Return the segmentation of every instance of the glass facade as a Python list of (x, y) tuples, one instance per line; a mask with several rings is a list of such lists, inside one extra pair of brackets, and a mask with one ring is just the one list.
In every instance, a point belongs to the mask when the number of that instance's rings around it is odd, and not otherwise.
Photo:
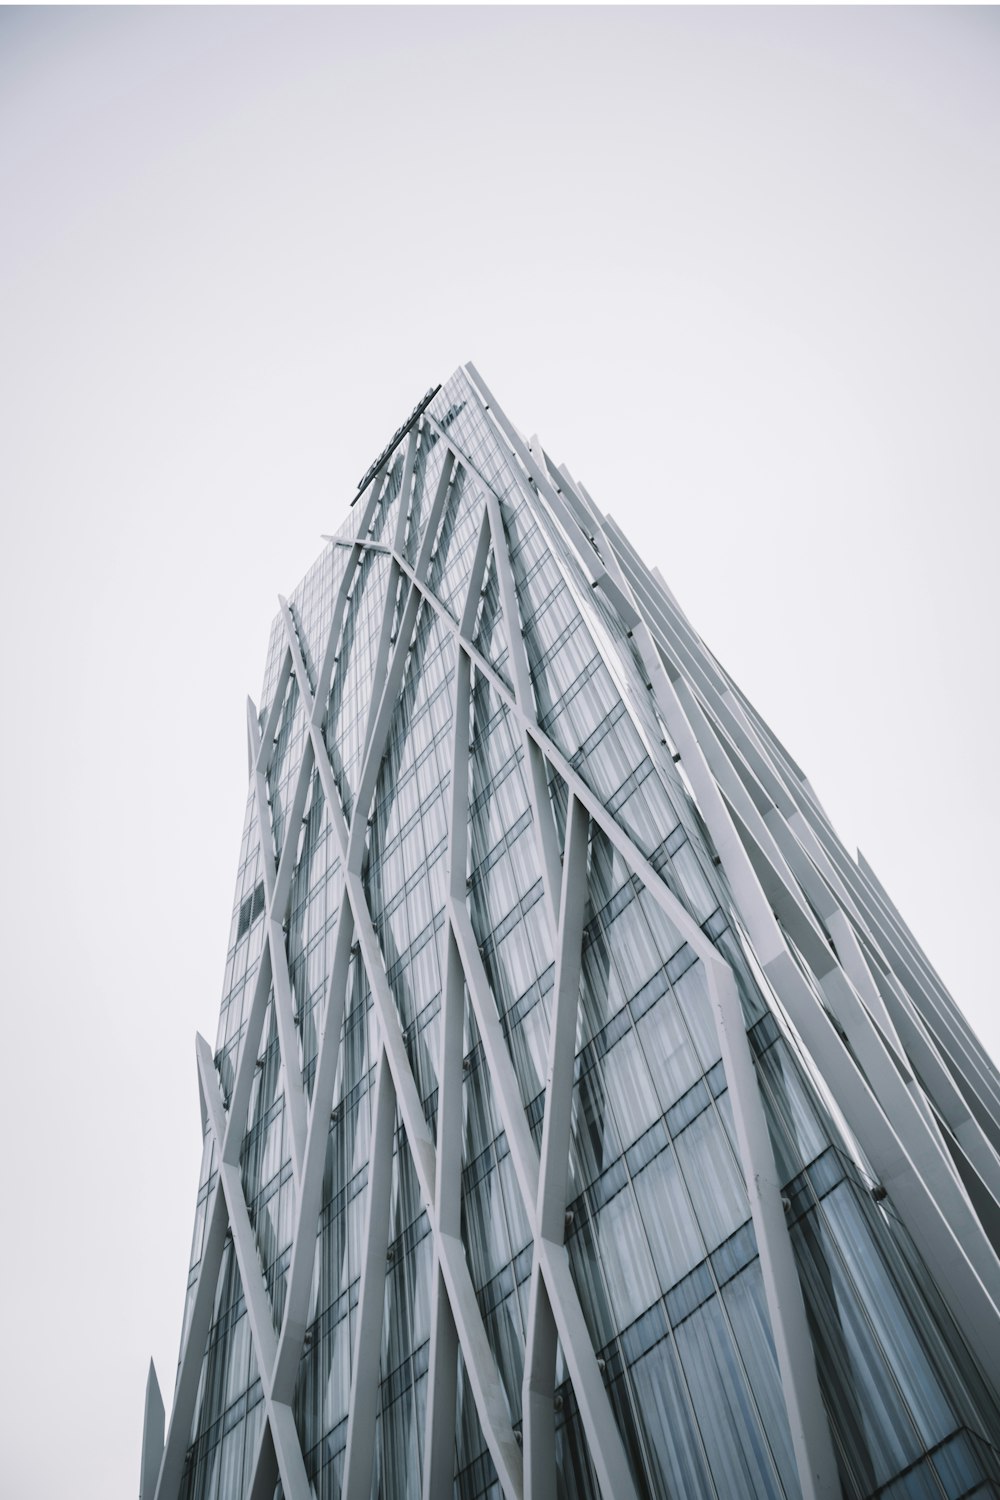
[(395, 443), (273, 625), (261, 699), (250, 720), (251, 774), (216, 1046), (199, 1050), (205, 1141), (173, 1409), (158, 1470), (156, 1500), (476, 1500), (486, 1496), (675, 1500), (946, 1500), (1000, 1494), (1000, 1206), (1000, 1079), (871, 870), (846, 854), (801, 773), (617, 527), (540, 448), (519, 438), (472, 367), (461, 368)]

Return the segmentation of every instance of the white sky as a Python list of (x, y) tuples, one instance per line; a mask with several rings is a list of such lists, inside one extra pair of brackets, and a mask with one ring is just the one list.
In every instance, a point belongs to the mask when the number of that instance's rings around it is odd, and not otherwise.
[(1000, 16), (997, 11), (388, 10), (0, 12), (0, 490), (3, 518), (6, 1055), (2, 1127), (7, 1148), (0, 1438), (5, 1495), (100, 1500), (136, 1493), (145, 1367), (152, 1353), (170, 1401), (200, 1152), (193, 1033), (214, 1037), (245, 791), (245, 693), (258, 694), (275, 594), (291, 590), (345, 510), (357, 478), (426, 388), (472, 357), (520, 429), (537, 432), (661, 569), (694, 623), (808, 773), (849, 847), (859, 842), (987, 1045), (1000, 1054), (993, 945), (997, 926), (997, 503), (1000, 474)]

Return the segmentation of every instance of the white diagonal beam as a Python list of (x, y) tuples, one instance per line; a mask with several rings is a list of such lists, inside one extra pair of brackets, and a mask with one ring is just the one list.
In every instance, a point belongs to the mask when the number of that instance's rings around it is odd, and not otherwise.
[(253, 785), (262, 873), (266, 901), (270, 904), (273, 897), (276, 871), (273, 830), (265, 774), (259, 767), (253, 773)]
[[(579, 801), (570, 797), (567, 809), (567, 836), (559, 910), (555, 975), (549, 1025), (549, 1045), (536, 1217), (540, 1235), (561, 1245), (564, 1239), (583, 934), (587, 897), (587, 866), (589, 821)], [(554, 1387), (557, 1349), (557, 1329), (539, 1260), (536, 1255), (530, 1289), (522, 1400), (524, 1417), (526, 1500), (543, 1500), (555, 1491)]]
[[(484, 503), (466, 598), (459, 620), (459, 632), (466, 639), (472, 639), (476, 624), (476, 620), (484, 586), (492, 537), (492, 532), (487, 508)], [(478, 581), (478, 586), (474, 585), (473, 579)]]
[[(220, 1160), (219, 1179), (225, 1198), (230, 1230), (246, 1305), (251, 1337), (260, 1376), (267, 1421), (270, 1426), (283, 1488), (287, 1500), (311, 1500), (311, 1492), (289, 1407), (283, 1407), (273, 1399), (272, 1381), (276, 1344), (270, 1300), (259, 1261), (256, 1242), (247, 1210), (238, 1165)], [(217, 1075), (208, 1043), (199, 1036), (197, 1047), (200, 1082), (210, 1127), (215, 1137), (217, 1152), (220, 1156), (225, 1129), (225, 1121)]]
[[(244, 1196), (238, 1166), (220, 1160), (219, 1175), (226, 1201), (230, 1232), (240, 1272), (254, 1346), (261, 1372), (262, 1385), (268, 1393), (275, 1345), (275, 1339), (270, 1302), (259, 1261), (257, 1247)], [(211, 1130), (219, 1155), (225, 1131), (225, 1119), (217, 1076), (208, 1042), (199, 1035), (196, 1046), (200, 1083)]]
[(291, 659), (286, 646), (282, 653), (276, 684), (264, 722), (257, 734), (257, 753), (254, 765), (255, 769), (265, 775), (269, 768), (276, 740), (278, 723), (283, 709), (291, 668)]
[(582, 943), (587, 900), (587, 863), (589, 840), (589, 818), (578, 798), (572, 796), (567, 808), (567, 835), (559, 913), (558, 942), (551, 1014), (537, 1216), (541, 1235), (560, 1244), (563, 1240), (567, 1189), (578, 1012), (582, 964)]
[(317, 1228), (322, 1205), (323, 1181), (347, 993), (354, 929), (346, 890), (341, 893), (333, 957), (320, 1024), (320, 1032), (307, 1135), (298, 1195), (283, 1319), (274, 1368), (273, 1382), (276, 1398), (291, 1403), (304, 1342), (313, 1269)]
[[(433, 1383), (429, 1388), (427, 1457), (425, 1467), (425, 1498), (433, 1500), (445, 1475), (450, 1489), (454, 1458), (456, 1360), (451, 1329), (462, 1342), (467, 1378), (505, 1495), (518, 1498), (522, 1493), (523, 1465), (510, 1422), (509, 1407), (482, 1321), (461, 1237), (462, 1062), (464, 991), (467, 979), (452, 922), (445, 927), (445, 1016), (443, 1020), (439, 1085), (437, 1173), (435, 1191), (439, 1230), (436, 1259)], [(449, 803), (447, 871), (450, 903), (458, 892), (464, 900), (468, 851), (469, 746), (471, 691), (468, 659), (458, 649), (454, 678), (452, 771)], [(488, 551), (479, 545), (470, 578), (461, 620), (473, 620)]]
[[(463, 1119), (464, 976), (453, 934), (446, 923), (444, 978), (438, 1075), (438, 1099), (436, 1129), (437, 1149), (435, 1194), (439, 1231), (455, 1238), (461, 1237), (461, 1182)], [(430, 1339), (422, 1500), (434, 1500), (450, 1491), (455, 1472), (455, 1452), (458, 1337), (437, 1250), (432, 1273)]]
[(522, 1413), (524, 1460), (525, 1500), (549, 1500), (556, 1492), (555, 1423), (554, 1395), (558, 1333), (537, 1254), (533, 1263), (530, 1283), (522, 1390)]
[[(564, 1243), (583, 932), (587, 903), (587, 867), (590, 821), (582, 802), (571, 793), (567, 809), (567, 840), (560, 905), (559, 943), (550, 1029), (550, 1047), (538, 1195), (537, 1286), (533, 1285), (537, 1323), (530, 1331), (531, 1349), (524, 1384), (533, 1386), (533, 1415), (549, 1417), (544, 1408), (539, 1411), (538, 1388), (543, 1377), (554, 1378), (557, 1331), (561, 1336), (594, 1466), (606, 1500), (636, 1500), (636, 1492), (623, 1443), (583, 1317), (577, 1290), (571, 1278)], [(539, 1499), (549, 1491), (539, 1486)]]
[(272, 918), (267, 921), (267, 937), (272, 959), (274, 1013), (280, 1053), (280, 1064), (285, 1106), (288, 1115), (290, 1155), (297, 1190), (301, 1174), (306, 1128), (306, 1099), (299, 1061), (299, 1040), (294, 1018), (294, 1006), (285, 943), (285, 933), (282, 923)]
[[(491, 488), (486, 489), (486, 502), (507, 636), (515, 699), (525, 715), (532, 715), (534, 699), (530, 670), (522, 630), (520, 610), (499, 502)], [(530, 800), (537, 847), (551, 926), (554, 931), (558, 908), (560, 873), (560, 854), (544, 766), (535, 746), (522, 730), (520, 735), (527, 774), (526, 781)]]
[(254, 775), (261, 746), (261, 731), (258, 711), (249, 694), (246, 701), (247, 733), (248, 765), (248, 778)]
[(237, 1068), (230, 1096), (225, 1136), (222, 1145), (222, 1159), (238, 1162), (244, 1133), (261, 1035), (271, 989), (272, 974), (270, 948), (266, 940), (263, 945), (254, 982)]
[(252, 1464), (246, 1500), (273, 1500), (275, 1490), (279, 1476), (275, 1447), (270, 1425), (265, 1413), (265, 1419), (262, 1423)]
[[(461, 1190), (463, 1111), (464, 975), (453, 930), (447, 922), (443, 931), (443, 983), (438, 1074), (435, 1199), (439, 1232), (461, 1239)], [(455, 1459), (458, 1335), (447, 1292), (439, 1250), (435, 1248), (431, 1298), (430, 1339), (422, 1500), (434, 1500), (450, 1491), (454, 1479)], [(446, 881), (464, 886), (467, 855), (466, 815), (469, 762), (470, 705), (468, 673), (458, 655), (453, 693), (452, 760), (448, 816)], [(483, 577), (490, 535), (484, 521), (472, 577)], [(463, 619), (475, 614), (471, 606), (475, 592), (471, 579)]]
[(473, 928), (463, 898), (460, 903), (453, 893), (449, 893), (448, 904), (450, 925), (457, 943), (487, 1068), (493, 1082), (495, 1103), (510, 1149), (512, 1161), (532, 1233), (536, 1233), (538, 1179), (539, 1171), (538, 1155), (521, 1101), (517, 1076), (501, 1027), (495, 1003)]
[[(346, 860), (348, 868), (355, 872), (361, 871), (368, 831), (368, 813), (375, 795), (382, 757), (405, 672), (409, 647), (416, 621), (420, 602), (419, 593), (410, 584), (401, 617), (399, 635), (390, 660), (387, 653), (377, 665), (372, 696), (371, 711), (349, 832)], [(395, 573), (390, 575), (390, 594), (395, 590)]]
[(472, 1393), (484, 1435), (504, 1496), (509, 1500), (523, 1500), (523, 1464), (521, 1450), (514, 1436), (506, 1394), (480, 1312), (463, 1242), (459, 1237), (437, 1231), (436, 1246), (440, 1268), (463, 1354), (467, 1389)]
[(535, 1248), (563, 1354), (581, 1414), (581, 1424), (586, 1435), (592, 1463), (605, 1500), (634, 1500), (636, 1490), (622, 1440), (592, 1344), (571, 1270), (567, 1248), (540, 1237)]
[(390, 1068), (383, 1048), (377, 1062), (368, 1170), (369, 1174), (358, 1307), (356, 1318), (345, 1455), (342, 1486), (342, 1500), (371, 1500), (376, 1416), (379, 1381), (395, 1131), (395, 1096)]

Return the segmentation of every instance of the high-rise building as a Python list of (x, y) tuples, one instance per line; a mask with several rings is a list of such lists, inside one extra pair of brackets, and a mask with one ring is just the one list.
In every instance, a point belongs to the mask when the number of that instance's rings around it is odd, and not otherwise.
[(942, 1500), (1000, 1493), (1000, 1078), (868, 864), (846, 854), (802, 772), (695, 633), (664, 583), (570, 473), (512, 426), (471, 364), (423, 399), (364, 477), (348, 517), (274, 621), (260, 705), (249, 704), (249, 790), (216, 1048), (197, 1041), (204, 1147), (181, 1346), (168, 1430), (153, 1372), (147, 1392), (141, 1500), (403, 1500), (524, 1496), (536, 1500), (741, 1500), (746, 1497)]

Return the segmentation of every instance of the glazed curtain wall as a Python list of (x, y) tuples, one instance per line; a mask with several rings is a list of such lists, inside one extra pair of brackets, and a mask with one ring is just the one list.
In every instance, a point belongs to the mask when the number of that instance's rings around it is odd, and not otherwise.
[[(425, 1496), (441, 1451), (457, 1496), (600, 1496), (612, 1473), (650, 1499), (949, 1497), (999, 1492), (995, 1374), (976, 1353), (953, 1296), (926, 1262), (922, 1225), (879, 1183), (862, 1130), (793, 1019), (781, 974), (831, 1015), (830, 966), (882, 1025), (925, 1011), (943, 1033), (951, 1015), (912, 942), (869, 883), (844, 891), (829, 828), (805, 802), (796, 827), (810, 868), (790, 894), (803, 914), (781, 928), (784, 970), (757, 951), (755, 917), (739, 894), (764, 866), (739, 787), (765, 786), (758, 805), (784, 807), (790, 768), (656, 580), (607, 530), (585, 491), (510, 427), (472, 371), (459, 371), (395, 448), (274, 624), (260, 705), (250, 710), (251, 777), (212, 1078), (202, 1078), (205, 1137), (175, 1409), (189, 1412), (183, 1433), (168, 1433), (157, 1496), (193, 1500), (284, 1494), (290, 1500)], [(749, 1161), (745, 1096), (733, 1085), (734, 1047), (744, 1048), (766, 1130), (761, 1180), (774, 1181), (770, 1235)], [(775, 1337), (774, 1234), (792, 1247), (806, 1346), (783, 1356), (795, 1309)], [(723, 750), (740, 781), (712, 759), (719, 798), (697, 793), (676, 731), (683, 695), (707, 759)], [(557, 1237), (539, 1229), (553, 1137), (567, 1139)], [(816, 1388), (810, 1436), (796, 1440), (790, 1358)], [(726, 1043), (714, 977), (723, 968), (735, 986), (743, 1030)], [(858, 961), (823, 929), (835, 894), (851, 921)], [(956, 1152), (934, 1095), (921, 1105), (945, 1151)], [(726, 815), (748, 851), (719, 856)], [(527, 1406), (542, 1381), (549, 1404), (541, 1428)], [(804, 1452), (831, 1455), (818, 1486)], [(977, 1099), (994, 1087), (986, 1064), (976, 1060)], [(376, 1099), (391, 1098), (390, 1129), (376, 1125)], [(813, 929), (833, 956), (816, 963)], [(448, 1051), (459, 1006), (460, 1054)], [(977, 1136), (977, 1172), (992, 1166)]]

